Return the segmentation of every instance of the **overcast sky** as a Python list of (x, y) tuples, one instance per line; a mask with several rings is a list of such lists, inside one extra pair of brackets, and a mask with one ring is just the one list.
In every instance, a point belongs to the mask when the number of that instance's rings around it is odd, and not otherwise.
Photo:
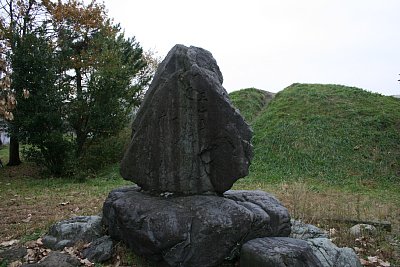
[(254, 87), (275, 93), (294, 83), (329, 83), (360, 87), (367, 90), (387, 95), (400, 94), (400, 30), (400, 0), (229, 0), (185, 0), (104, 0), (110, 16), (120, 23), (127, 36), (135, 36), (145, 50), (154, 49), (162, 59), (175, 44), (194, 45), (209, 50), (217, 61), (224, 77), (224, 86), (229, 92), (243, 88)]

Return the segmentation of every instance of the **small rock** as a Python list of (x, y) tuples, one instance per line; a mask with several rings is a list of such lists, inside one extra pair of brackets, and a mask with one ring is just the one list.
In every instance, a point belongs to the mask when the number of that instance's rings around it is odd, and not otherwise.
[(26, 267), (76, 267), (81, 266), (81, 265), (80, 261), (76, 258), (70, 255), (64, 253), (58, 252), (53, 251), (45, 258), (40, 261), (41, 262), (30, 264), (25, 264), (21, 266)]
[(92, 262), (96, 262), (100, 263), (108, 260), (112, 257), (113, 247), (113, 243), (112, 239), (108, 236), (104, 236), (98, 239), (97, 239), (90, 244), (88, 248), (86, 248), (83, 252), (83, 257), (88, 259), (88, 260)]
[(67, 220), (61, 221), (55, 224), (50, 227), (49, 232), (42, 240), (42, 241), (45, 246), (54, 250), (61, 250), (65, 247), (73, 246), (79, 241), (90, 242), (98, 238), (102, 235), (102, 230), (103, 230), (101, 222), (102, 218), (99, 216), (79, 216)]
[(362, 236), (363, 235), (371, 235), (375, 234), (377, 230), (375, 226), (367, 224), (357, 224), (350, 228), (349, 231), (353, 236), (358, 237)]
[(291, 233), (290, 237), (298, 239), (306, 240), (312, 238), (319, 238), (323, 237), (324, 238), (328, 238), (328, 236), (327, 232), (315, 226), (310, 224), (306, 224), (298, 220), (291, 220), (292, 225), (291, 229)]
[(27, 249), (23, 247), (18, 247), (20, 248), (14, 248), (6, 250), (2, 252), (0, 252), (0, 263), (1, 261), (1, 260), (5, 260), (9, 262), (11, 262), (19, 260), (24, 258), (24, 257), (27, 253)]
[(291, 237), (301, 239), (307, 241), (311, 247), (314, 253), (321, 263), (321, 267), (361, 267), (361, 264), (355, 252), (350, 248), (340, 248), (335, 245), (328, 237), (328, 233), (325, 231), (315, 226), (310, 224), (306, 224), (300, 221), (292, 220), (292, 228)]
[(312, 250), (306, 241), (297, 239), (281, 237), (280, 238), (274, 237), (269, 237), (265, 238), (260, 238), (254, 239), (244, 244), (241, 251), (240, 260), (240, 267), (256, 267), (260, 266), (265, 267), (274, 267), (279, 266), (286, 267), (286, 266), (290, 267), (294, 266), (321, 267), (321, 263), (318, 258), (314, 255)]
[[(52, 249), (57, 249), (55, 248), (61, 246), (57, 243), (59, 242), (56, 237), (48, 235), (47, 235), (42, 238), (42, 243), (43, 241), (44, 246)], [(62, 249), (61, 247), (60, 249)]]
[(341, 248), (338, 247), (334, 244), (327, 238), (313, 238), (307, 240), (317, 258), (321, 261), (321, 267), (362, 267), (357, 255), (352, 249), (347, 247)]

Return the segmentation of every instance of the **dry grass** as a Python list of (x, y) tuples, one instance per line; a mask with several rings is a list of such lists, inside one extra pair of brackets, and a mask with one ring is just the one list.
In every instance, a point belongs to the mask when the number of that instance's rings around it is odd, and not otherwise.
[[(339, 246), (357, 247), (363, 249), (359, 253), (361, 257), (366, 259), (369, 256), (376, 256), (391, 262), (393, 266), (400, 266), (400, 203), (398, 195), (387, 196), (386, 198), (366, 193), (353, 193), (340, 191), (333, 189), (327, 189), (323, 192), (314, 192), (307, 183), (302, 183), (296, 182), (288, 186), (288, 190), (283, 190), (278, 194), (281, 199), (290, 210), (293, 217), (309, 223), (317, 225), (331, 232), (335, 243)], [(372, 222), (390, 222), (392, 227), (392, 231), (388, 232), (382, 228), (378, 228), (377, 234), (369, 235), (367, 234), (359, 238), (352, 236), (349, 232), (349, 228), (356, 223), (347, 221)]]
[(8, 167), (0, 170), (0, 242), (23, 237), (39, 235), (45, 232), (49, 225), (57, 221), (79, 215), (91, 215), (100, 213), (104, 201), (109, 191), (114, 188), (128, 183), (120, 179), (109, 178), (105, 177), (80, 181), (51, 178), (41, 179), (37, 169), (32, 165), (25, 163), (17, 167)]
[(347, 220), (351, 219), (355, 220), (374, 221), (391, 221), (394, 229), (399, 231), (399, 227), (400, 211), (399, 207), (400, 203), (400, 196), (394, 191), (383, 191), (380, 189), (363, 192), (351, 192), (345, 188), (340, 189), (324, 184), (316, 184), (312, 181), (306, 181), (284, 182), (276, 184), (269, 184), (265, 182), (249, 182), (241, 179), (235, 186), (234, 189), (247, 189), (252, 190), (257, 189), (269, 192), (276, 196), (289, 210), (292, 217), (298, 219), (307, 221), (309, 223), (317, 224), (322, 220)]
[[(363, 187), (358, 188), (357, 193), (351, 192), (350, 188), (338, 188), (313, 181), (284, 182), (277, 184), (268, 184), (265, 182), (249, 182), (241, 179), (235, 186), (235, 189), (260, 189), (274, 194), (288, 209), (293, 218), (315, 225), (326, 230), (331, 233), (331, 237), (338, 246), (356, 248), (361, 259), (366, 259), (373, 256), (391, 263), (391, 266), (400, 266), (400, 195), (397, 187), (392, 190), (384, 190), (375, 188)], [(374, 235), (365, 235), (358, 238), (353, 236), (349, 233), (349, 229), (355, 223), (349, 223), (348, 220), (361, 221), (373, 221), (390, 222), (393, 230), (389, 232), (379, 228)], [(380, 266), (372, 264), (371, 266)]]

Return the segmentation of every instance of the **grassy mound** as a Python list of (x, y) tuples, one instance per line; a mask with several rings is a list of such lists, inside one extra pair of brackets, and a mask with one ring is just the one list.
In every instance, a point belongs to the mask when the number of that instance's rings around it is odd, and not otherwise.
[(230, 97), (231, 101), (235, 107), (239, 109), (242, 115), (248, 123), (252, 123), (253, 121), (267, 105), (273, 98), (276, 94), (271, 93), (261, 90), (253, 88), (244, 89), (230, 93)]
[(395, 98), (372, 93), (356, 88), (337, 85), (305, 84), (293, 84), (277, 94), (265, 110), (261, 108), (260, 91), (249, 89), (232, 93), (232, 101), (245, 117), (251, 122), (254, 132), (253, 142), (255, 153), (250, 172), (250, 178), (267, 180), (296, 179), (316, 178), (338, 184), (351, 183), (373, 184), (379, 182), (400, 182), (400, 100)]

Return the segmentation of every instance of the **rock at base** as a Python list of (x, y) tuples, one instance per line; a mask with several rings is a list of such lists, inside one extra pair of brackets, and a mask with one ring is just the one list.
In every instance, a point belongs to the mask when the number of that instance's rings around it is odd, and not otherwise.
[(240, 247), (244, 242), (258, 237), (273, 236), (288, 236), (290, 232), (290, 219), (287, 209), (280, 204), (273, 196), (261, 191), (229, 191), (222, 197), (208, 195), (200, 195), (165, 198), (152, 196), (148, 194), (140, 192), (140, 188), (135, 186), (113, 190), (109, 195), (104, 204), (103, 211), (103, 220), (112, 238), (123, 241), (139, 255), (143, 255), (153, 260), (163, 260), (172, 266), (215, 266), (227, 258), (233, 258), (239, 254)]
[(252, 147), (250, 143), (252, 131), (243, 118), (231, 104), (226, 91), (222, 85), (223, 78), (218, 66), (211, 53), (201, 48), (191, 46), (175, 45), (159, 66), (148, 91), (132, 125), (132, 139), (121, 164), (121, 174), (125, 179), (133, 181), (147, 191), (180, 193), (185, 194), (200, 194), (210, 192), (222, 193), (230, 189), (236, 180), (247, 175), (252, 155)]
[(314, 238), (312, 239), (308, 239), (307, 241), (313, 249), (315, 255), (321, 262), (321, 267), (362, 267), (357, 255), (351, 248), (343, 247), (345, 248), (340, 248), (335, 245), (327, 238)]
[(18, 260), (25, 258), (24, 257), (27, 253), (27, 248), (23, 247), (15, 247), (17, 248), (13, 248), (0, 252), (0, 264), (2, 260), (6, 261), (11, 262)]
[(100, 263), (108, 260), (111, 259), (113, 251), (113, 243), (112, 239), (108, 236), (104, 236), (100, 238), (95, 240), (96, 241), (91, 242), (90, 246), (83, 251), (82, 256), (92, 262)]
[(37, 263), (29, 264), (25, 264), (21, 266), (25, 267), (75, 267), (82, 266), (80, 261), (76, 258), (66, 254), (60, 252), (52, 251), (48, 256), (39, 262)]
[(345, 247), (341, 248), (337, 247), (328, 237), (327, 233), (314, 225), (306, 224), (300, 221), (296, 221), (292, 220), (292, 228), (291, 237), (298, 238), (308, 242), (312, 249), (315, 256), (319, 259), (321, 263), (321, 267), (361, 267), (361, 264), (355, 252), (350, 248)]
[(322, 266), (320, 261), (313, 253), (311, 248), (306, 241), (284, 237), (268, 237), (264, 238), (258, 238), (245, 243), (242, 248), (240, 256), (240, 266), (244, 267), (318, 267)]
[(306, 224), (298, 220), (293, 220), (292, 218), (291, 223), (292, 225), (290, 237), (298, 239), (309, 240), (307, 239), (318, 238), (327, 238), (329, 237), (327, 232), (315, 226), (310, 224)]
[(81, 241), (86, 242), (90, 242), (98, 238), (102, 235), (102, 218), (99, 216), (79, 216), (66, 220), (61, 221), (51, 226), (48, 233), (42, 240), (42, 241), (45, 246), (54, 250), (61, 250), (65, 247), (74, 246), (76, 242)]

